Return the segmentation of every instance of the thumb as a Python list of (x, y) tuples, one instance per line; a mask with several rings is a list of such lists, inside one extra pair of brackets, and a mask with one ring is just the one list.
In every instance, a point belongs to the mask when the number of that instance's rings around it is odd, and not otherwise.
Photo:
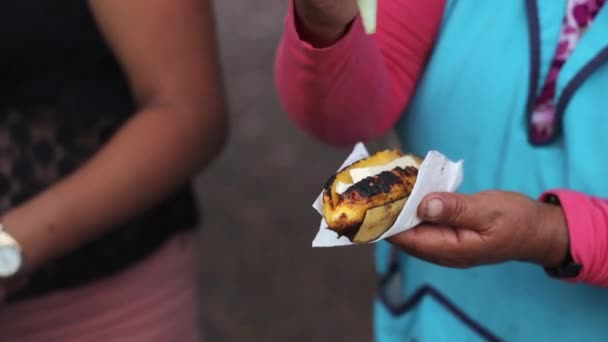
[(418, 214), (423, 221), (456, 227), (470, 228), (471, 229), (480, 226), (481, 222), (481, 211), (478, 204), (471, 195), (467, 195), (445, 192), (447, 193), (433, 193), (428, 195), (423, 199), (418, 208)]

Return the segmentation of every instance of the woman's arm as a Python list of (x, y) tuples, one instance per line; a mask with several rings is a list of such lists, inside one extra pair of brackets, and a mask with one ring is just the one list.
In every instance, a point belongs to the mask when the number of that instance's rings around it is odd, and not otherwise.
[(275, 80), (283, 106), (296, 125), (305, 132), (330, 144), (346, 146), (361, 140), (369, 140), (381, 135), (393, 127), (411, 96), (434, 42), (442, 17), (445, 0), (385, 0), (379, 1), (377, 34), (370, 36), (366, 35), (359, 17), (355, 19), (347, 33), (336, 43), (328, 47), (318, 48), (303, 40), (298, 31), (297, 14), (292, 2), (286, 19), (284, 33), (277, 51), (275, 67)]
[(1, 221), (9, 232), (21, 243), (25, 256), (27, 269), (33, 269), (49, 259), (60, 256), (105, 233), (116, 225), (145, 210), (185, 183), (220, 152), (226, 136), (227, 122), (214, 30), (211, 0), (90, 0), (98, 24), (126, 73), (138, 105), (137, 112), (94, 157), (77, 171), (24, 204), (6, 213)]

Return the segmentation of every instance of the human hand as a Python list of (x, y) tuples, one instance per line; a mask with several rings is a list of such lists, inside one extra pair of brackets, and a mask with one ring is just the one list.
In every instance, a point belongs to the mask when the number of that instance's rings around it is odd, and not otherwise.
[(427, 195), (418, 208), (418, 214), (424, 222), (416, 227), (390, 238), (389, 241), (411, 255), (444, 266), (462, 268), (486, 264), (492, 264), (512, 260), (532, 262), (547, 267), (557, 267), (566, 257), (569, 246), (569, 239), (567, 226), (561, 207), (539, 202), (518, 193), (499, 191), (487, 191), (469, 195), (450, 193), (435, 193)]
[(299, 26), (300, 35), (313, 45), (321, 47), (330, 45), (342, 37), (347, 30), (349, 25), (358, 13), (357, 0), (295, 0), (295, 8)]

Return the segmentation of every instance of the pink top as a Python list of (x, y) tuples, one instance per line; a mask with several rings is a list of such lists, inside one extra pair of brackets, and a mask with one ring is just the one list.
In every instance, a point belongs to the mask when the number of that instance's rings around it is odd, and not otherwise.
[[(286, 111), (295, 124), (305, 132), (329, 144), (340, 146), (347, 146), (361, 140), (368, 140), (378, 137), (393, 127), (411, 97), (435, 40), (443, 13), (444, 0), (411, 1), (405, 0), (379, 1), (377, 33), (371, 36), (365, 34), (360, 18), (356, 18), (348, 32), (336, 43), (330, 47), (319, 49), (300, 39), (297, 31), (293, 3), (286, 18), (284, 34), (277, 51), (275, 70), (276, 83), (281, 101)], [(608, 287), (608, 201), (569, 190), (549, 191), (559, 197), (568, 223), (571, 250), (574, 260), (584, 266), (578, 278), (569, 280)], [(369, 113), (376, 113), (372, 121)]]

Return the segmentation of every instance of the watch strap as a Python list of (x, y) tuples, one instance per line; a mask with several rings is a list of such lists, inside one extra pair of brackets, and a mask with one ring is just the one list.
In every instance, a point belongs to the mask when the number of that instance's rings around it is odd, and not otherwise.
[[(569, 247), (568, 249), (566, 257), (563, 262), (559, 265), (555, 267), (549, 268), (545, 268), (546, 273), (552, 277), (557, 278), (573, 278), (577, 277), (580, 273), (583, 266), (580, 264), (575, 262)], [(561, 206), (558, 196), (552, 194), (548, 194), (543, 198), (543, 202), (553, 205)]]

